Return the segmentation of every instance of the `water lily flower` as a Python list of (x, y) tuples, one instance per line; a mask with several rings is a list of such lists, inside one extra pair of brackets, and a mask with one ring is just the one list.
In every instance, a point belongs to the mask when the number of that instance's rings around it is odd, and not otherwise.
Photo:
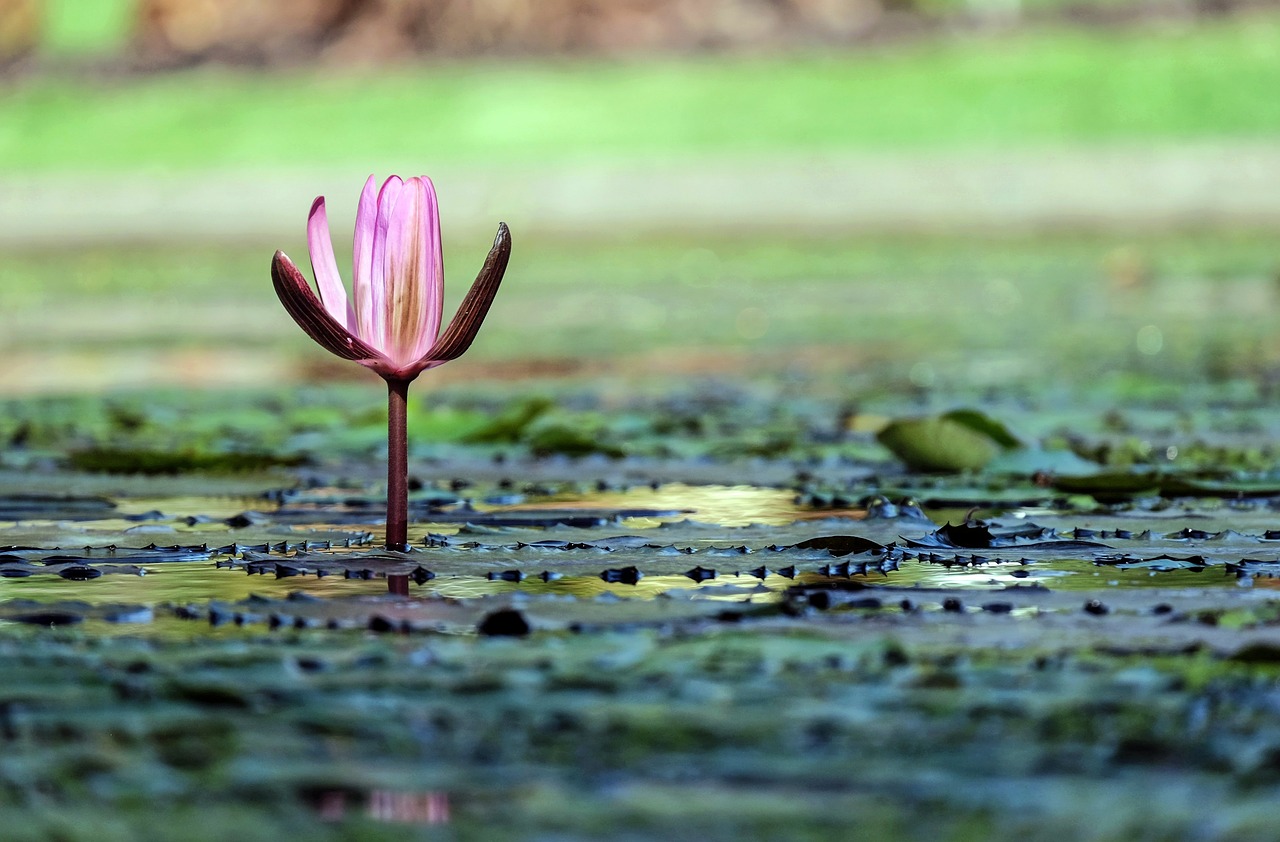
[(361, 363), (386, 378), (412, 380), (422, 371), (461, 356), (473, 341), (500, 285), (510, 253), (510, 232), (501, 223), (493, 246), (476, 281), (442, 335), (443, 268), (438, 207), (433, 183), (426, 176), (403, 179), (391, 175), (378, 190), (374, 176), (369, 176), (360, 198), (355, 225), (352, 296), (348, 297), (336, 263), (330, 237), (324, 197), (315, 198), (308, 218), (308, 244), (319, 297), (292, 261), (278, 250), (272, 262), (272, 276), (277, 294), (291, 316), (318, 344), (340, 357)]
[(494, 299), (508, 263), (511, 244), (508, 228), (501, 222), (492, 247), (476, 279), (447, 328), (441, 333), (443, 302), (443, 267), (438, 206), (434, 185), (428, 177), (389, 177), (379, 188), (372, 174), (363, 188), (356, 215), (351, 296), (347, 294), (334, 255), (323, 196), (314, 199), (307, 225), (309, 253), (319, 295), (294, 263), (282, 251), (275, 252), (271, 269), (275, 291), (288, 313), (311, 338), (333, 354), (368, 367), (386, 380), (389, 391), (389, 434), (387, 548), (402, 549), (406, 546), (407, 514), (407, 438), (405, 422), (408, 386), (421, 372), (459, 357), (470, 347)]

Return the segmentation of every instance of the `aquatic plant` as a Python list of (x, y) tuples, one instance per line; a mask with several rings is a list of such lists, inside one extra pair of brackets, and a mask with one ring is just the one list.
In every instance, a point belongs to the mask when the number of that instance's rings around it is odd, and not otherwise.
[(438, 205), (434, 185), (428, 177), (390, 177), (378, 188), (371, 174), (361, 193), (355, 222), (352, 294), (348, 298), (334, 256), (323, 195), (314, 200), (308, 217), (308, 245), (318, 296), (302, 273), (281, 250), (272, 259), (272, 282), (285, 309), (308, 335), (331, 353), (369, 368), (387, 381), (389, 397), (386, 548), (402, 551), (407, 545), (408, 478), (406, 417), (408, 386), (421, 372), (461, 356), (470, 347), (490, 307), (505, 272), (510, 252), (510, 235), (505, 223), (500, 223), (494, 243), (474, 283), (447, 328), (441, 333), (443, 302), (443, 266)]

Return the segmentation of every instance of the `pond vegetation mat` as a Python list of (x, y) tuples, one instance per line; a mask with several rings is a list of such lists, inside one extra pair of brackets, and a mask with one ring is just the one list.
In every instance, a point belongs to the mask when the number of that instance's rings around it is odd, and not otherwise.
[[(780, 384), (753, 390), (709, 384), (682, 394), (607, 399), (586, 389), (497, 397), (481, 388), (435, 393), (413, 440), (410, 549), (382, 549), (381, 454), (358, 392), (334, 391), (330, 409), (250, 395), (206, 401), (197, 415), (180, 414), (181, 394), (13, 402), (4, 421), (0, 500), (0, 824), (10, 839), (162, 839), (278, 838), (285, 831), (325, 838), (609, 838), (1272, 839), (1280, 776), (1280, 454), (1266, 397), (1235, 386), (1205, 389), (1207, 412), (1143, 396), (1115, 405), (1046, 396), (871, 394), (852, 409), (847, 395)], [(884, 429), (924, 418), (930, 433), (958, 424), (955, 448), (980, 440), (976, 467), (926, 469)], [(190, 453), (189, 462), (137, 459), (131, 475), (92, 454)], [(221, 454), (273, 456), (219, 462)]]

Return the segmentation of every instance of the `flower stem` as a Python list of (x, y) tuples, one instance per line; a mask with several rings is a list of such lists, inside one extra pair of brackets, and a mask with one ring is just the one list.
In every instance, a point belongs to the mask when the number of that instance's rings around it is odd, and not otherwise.
[(386, 549), (394, 551), (407, 551), (408, 497), (407, 431), (407, 396), (410, 380), (388, 378), (388, 451), (387, 486)]

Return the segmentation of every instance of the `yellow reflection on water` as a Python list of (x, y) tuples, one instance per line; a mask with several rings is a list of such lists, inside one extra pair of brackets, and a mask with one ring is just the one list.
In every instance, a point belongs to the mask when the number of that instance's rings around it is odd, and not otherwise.
[(387, 593), (386, 579), (369, 580), (306, 576), (278, 578), (261, 575), (249, 575), (241, 570), (218, 569), (211, 562), (149, 564), (145, 576), (118, 574), (105, 575), (88, 583), (69, 581), (50, 575), (38, 575), (25, 578), (0, 579), (0, 600), (25, 598), (42, 601), (79, 600), (100, 604), (122, 603), (154, 606), (165, 603), (180, 604), (213, 600), (238, 601), (253, 595), (277, 598), (299, 591), (325, 596)]
[(788, 525), (801, 516), (803, 510), (795, 503), (795, 491), (743, 485), (732, 486), (714, 485), (699, 486), (671, 483), (656, 488), (640, 487), (618, 492), (602, 492), (540, 504), (523, 504), (519, 508), (523, 510), (542, 508), (554, 509), (581, 508), (652, 509), (684, 513), (676, 517), (659, 519), (637, 518), (631, 521), (638, 528), (655, 526), (663, 520), (687, 519), (727, 526), (742, 526), (754, 523), (773, 525)]
[(591, 599), (607, 596), (637, 599), (651, 599), (663, 594), (674, 593), (683, 597), (703, 599), (773, 601), (795, 581), (773, 574), (763, 581), (748, 575), (727, 575), (700, 582), (682, 575), (644, 576), (635, 584), (607, 582), (597, 576), (574, 576), (545, 582), (532, 578), (519, 583), (465, 576), (441, 576), (422, 586), (420, 590), (411, 590), (411, 596), (428, 594), (459, 599), (505, 594), (556, 595)]

